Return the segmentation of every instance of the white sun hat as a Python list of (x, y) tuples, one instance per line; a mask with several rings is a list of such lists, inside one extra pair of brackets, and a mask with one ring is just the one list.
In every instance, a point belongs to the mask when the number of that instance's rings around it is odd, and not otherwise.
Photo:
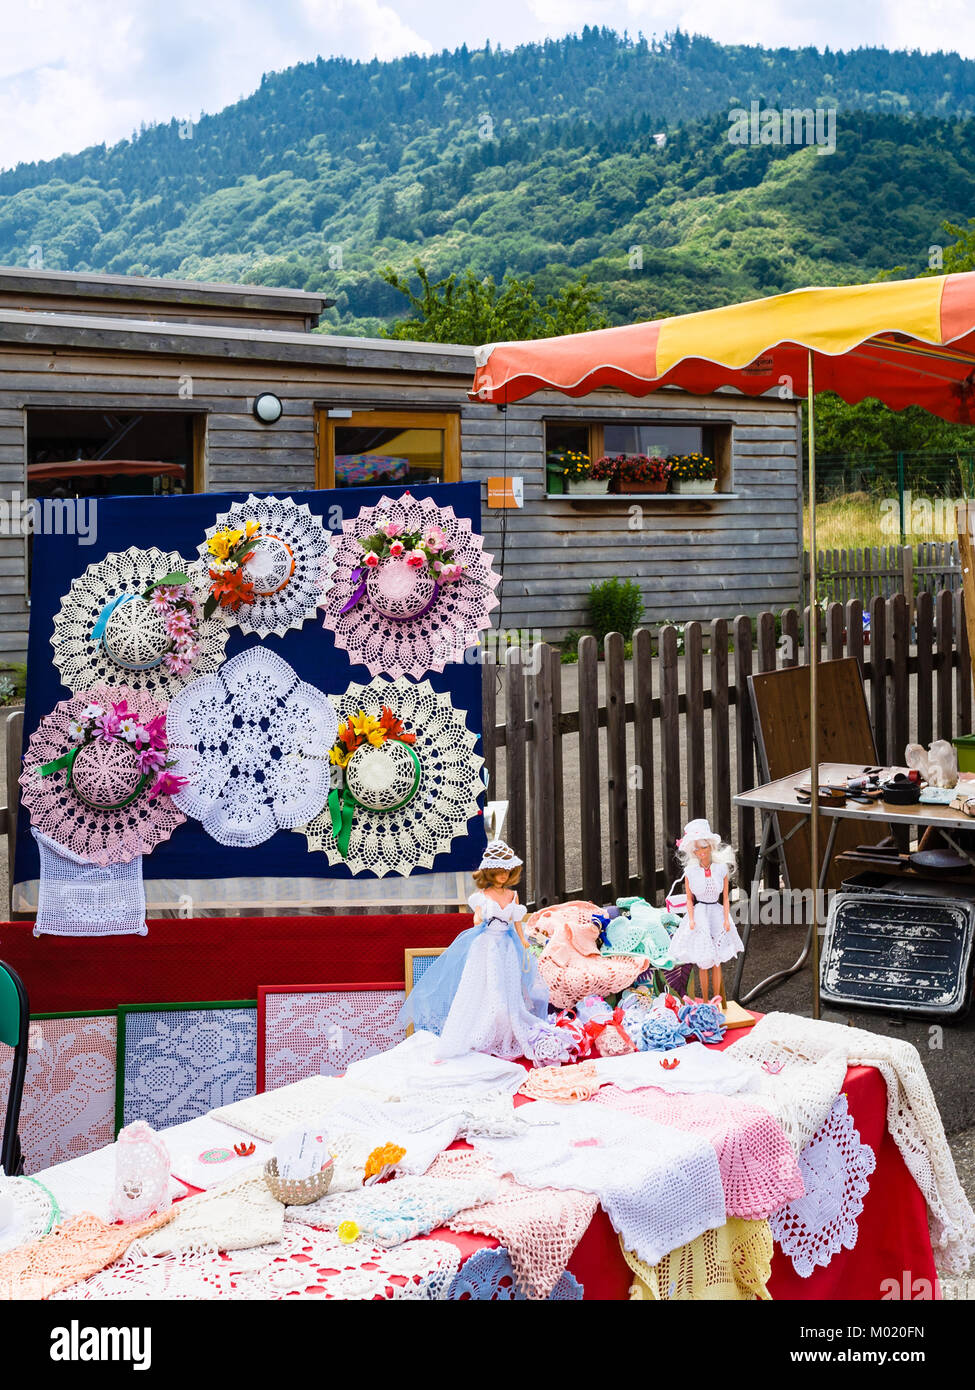
[(493, 840), (487, 844), (482, 858), (477, 871), (496, 869), (510, 870), (523, 865), (523, 861), (503, 840)]
[(707, 819), (699, 818), (690, 821), (685, 825), (682, 837), (678, 842), (678, 849), (683, 852), (691, 850), (699, 843), (703, 841), (710, 842), (715, 848), (719, 846), (721, 842), (720, 836), (713, 832)]

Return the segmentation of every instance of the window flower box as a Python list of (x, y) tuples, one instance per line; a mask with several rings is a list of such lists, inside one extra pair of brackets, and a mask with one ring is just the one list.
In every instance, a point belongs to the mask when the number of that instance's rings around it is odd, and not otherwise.
[(671, 487), (673, 492), (679, 494), (713, 494), (716, 490), (716, 479), (678, 479), (673, 480)]
[(689, 494), (707, 494), (716, 492), (717, 469), (714, 461), (705, 455), (693, 453), (685, 455), (673, 455), (668, 459), (670, 487), (674, 493)]

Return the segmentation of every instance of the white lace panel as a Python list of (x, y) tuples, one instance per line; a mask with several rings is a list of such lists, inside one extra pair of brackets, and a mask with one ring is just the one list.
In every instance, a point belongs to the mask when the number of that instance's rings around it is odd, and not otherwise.
[(288, 1222), (280, 1242), (249, 1251), (227, 1254), (187, 1252), (173, 1257), (141, 1257), (128, 1254), (98, 1274), (53, 1296), (59, 1300), (272, 1300), (314, 1298), (349, 1300), (444, 1300), (462, 1259), (459, 1249), (448, 1242), (416, 1240), (387, 1251), (365, 1241), (344, 1245), (334, 1233)]
[(840, 1249), (854, 1249), (858, 1234), (857, 1222), (876, 1162), (874, 1152), (861, 1141), (849, 1112), (846, 1096), (842, 1094), (834, 1104), (824, 1124), (799, 1156), (799, 1164), (806, 1190), (805, 1195), (791, 1202), (770, 1218), (770, 1228), (775, 1239), (790, 1258), (797, 1273), (805, 1279), (818, 1267), (825, 1267)]
[(141, 854), (124, 864), (95, 865), (64, 849), (32, 827), (32, 834), (38, 846), (40, 862), (40, 885), (34, 935), (49, 934), (68, 936), (102, 936), (132, 934), (147, 935), (146, 905)]
[(228, 661), (216, 675), (200, 678), (178, 694), (168, 709), (167, 726), (171, 750), (178, 763), (173, 771), (190, 779), (190, 784), (172, 798), (185, 813), (200, 821), (207, 832), (221, 844), (245, 848), (261, 844), (280, 829), (290, 829), (312, 818), (326, 804), (330, 783), (329, 754), (338, 732), (336, 709), (323, 693), (300, 680), (288, 663), (265, 647), (255, 646)]
[[(351, 663), (365, 665), (372, 675), (420, 677), (430, 671), (442, 672), (449, 662), (463, 661), (465, 650), (478, 643), (480, 633), (490, 628), (490, 612), (499, 605), (495, 592), (501, 577), (492, 567), (493, 556), (484, 552), (482, 537), (472, 532), (469, 519), (456, 517), (451, 507), (440, 507), (431, 499), (417, 499), (407, 492), (398, 497), (384, 496), (376, 506), (363, 508), (355, 518), (344, 522), (342, 535), (337, 539), (335, 581), (326, 599), (324, 626), (335, 633), (336, 645), (348, 651)], [(387, 561), (367, 576), (367, 593), (346, 613), (341, 612), (360, 587), (364, 552), (358, 542), (392, 520), (406, 531), (425, 531), (433, 525), (445, 532), (445, 547), (453, 550), (454, 560), (465, 568), (461, 579), (441, 584), (431, 604), (433, 585), (423, 571), (418, 579), (404, 574), (401, 562)]]
[[(259, 496), (251, 494), (245, 502), (235, 502), (227, 512), (218, 514), (215, 524), (205, 531), (208, 539), (224, 528), (244, 531), (247, 521), (257, 522), (261, 534), (276, 538), (265, 555), (259, 555), (260, 545), (255, 546), (255, 555), (244, 577), (255, 582), (255, 601), (227, 614), (227, 621), (263, 639), (272, 634), (281, 635), (300, 628), (307, 619), (314, 617), (330, 588), (335, 562), (331, 536), (320, 517), (312, 514), (307, 504), (297, 505), (291, 497)], [(198, 547), (201, 560), (205, 565), (212, 561), (205, 541)], [(293, 562), (293, 572), (286, 577), (288, 554)]]
[(399, 811), (374, 811), (356, 807), (347, 855), (344, 859), (335, 841), (330, 814), (327, 807), (302, 827), (310, 850), (323, 850), (331, 864), (347, 863), (353, 874), (369, 872), (381, 877), (392, 872), (407, 876), (416, 868), (432, 869), (436, 855), (448, 852), (455, 837), (466, 834), (469, 819), (478, 812), (478, 796), (484, 790), (481, 774), (483, 759), (474, 751), (477, 739), (467, 726), (465, 713), (454, 708), (448, 694), (435, 692), (428, 681), (389, 680), (377, 679), (365, 686), (351, 682), (345, 694), (337, 699), (340, 721), (363, 711), (378, 718), (385, 704), (416, 738), (413, 748), (421, 767), (419, 784), (410, 802)]
[(405, 998), (404, 990), (364, 990), (269, 992), (262, 995), (264, 1052), (264, 1090), (271, 1091), (312, 1075), (343, 1075), (351, 1063), (376, 1054), (383, 1054), (404, 1038), (404, 1027), (396, 1022)]
[[(208, 576), (198, 561), (189, 565), (176, 551), (132, 547), (125, 551), (110, 553), (105, 559), (89, 566), (84, 574), (74, 580), (54, 619), (54, 661), (64, 685), (76, 695), (102, 684), (151, 693), (165, 702), (188, 682), (205, 673), (215, 671), (223, 661), (230, 628), (221, 609), (205, 620), (201, 609), (208, 592)], [(109, 616), (105, 642), (91, 634), (106, 605), (120, 596), (139, 596), (169, 573), (187, 573), (196, 588), (200, 610), (194, 638), (199, 650), (190, 670), (176, 674), (157, 661), (162, 621), (141, 603), (124, 602)]]

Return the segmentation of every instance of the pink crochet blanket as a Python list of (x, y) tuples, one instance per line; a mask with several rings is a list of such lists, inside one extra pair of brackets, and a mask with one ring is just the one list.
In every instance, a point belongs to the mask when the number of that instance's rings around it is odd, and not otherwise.
[(590, 1103), (598, 1103), (688, 1132), (701, 1133), (716, 1150), (728, 1215), (751, 1220), (764, 1220), (785, 1204), (804, 1194), (804, 1185), (796, 1157), (780, 1126), (768, 1111), (742, 1098), (715, 1094), (677, 1094), (650, 1087), (629, 1093), (610, 1085), (601, 1089)]
[(0, 1298), (19, 1300), (44, 1299), (102, 1270), (122, 1255), (135, 1240), (171, 1220), (175, 1210), (171, 1208), (142, 1222), (123, 1225), (109, 1225), (90, 1212), (81, 1214), (42, 1237), (0, 1256)]

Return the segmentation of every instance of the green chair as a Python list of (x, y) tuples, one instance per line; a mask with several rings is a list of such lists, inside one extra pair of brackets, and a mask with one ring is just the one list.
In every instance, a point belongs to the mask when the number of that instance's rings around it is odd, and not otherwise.
[(19, 1135), (19, 1119), (28, 1059), (29, 1015), (29, 1003), (26, 990), (19, 976), (11, 967), (0, 961), (0, 1042), (14, 1048), (14, 1054), (5, 1122), (0, 1150), (0, 1166), (9, 1177), (19, 1175), (24, 1170)]

